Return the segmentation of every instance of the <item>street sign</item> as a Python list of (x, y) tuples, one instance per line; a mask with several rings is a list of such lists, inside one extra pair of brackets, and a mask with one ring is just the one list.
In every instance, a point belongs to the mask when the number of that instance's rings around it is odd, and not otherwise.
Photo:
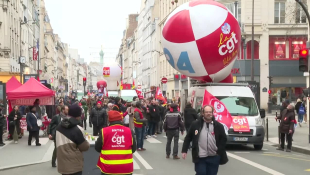
[(161, 80), (162, 83), (165, 84), (166, 84), (168, 80), (167, 79), (166, 77), (163, 77)]
[(265, 86), (262, 90), (262, 92), (267, 92), (267, 88)]

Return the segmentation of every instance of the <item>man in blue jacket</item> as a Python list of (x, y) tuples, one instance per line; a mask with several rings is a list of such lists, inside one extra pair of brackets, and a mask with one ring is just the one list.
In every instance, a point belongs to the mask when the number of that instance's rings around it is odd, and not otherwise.
[(41, 144), (39, 142), (39, 132), (40, 128), (37, 123), (38, 117), (36, 115), (36, 107), (34, 106), (29, 106), (30, 113), (27, 113), (26, 119), (27, 123), (27, 131), (29, 131), (28, 144), (30, 147), (31, 145), (32, 137), (35, 137), (36, 141), (36, 146), (41, 146)]

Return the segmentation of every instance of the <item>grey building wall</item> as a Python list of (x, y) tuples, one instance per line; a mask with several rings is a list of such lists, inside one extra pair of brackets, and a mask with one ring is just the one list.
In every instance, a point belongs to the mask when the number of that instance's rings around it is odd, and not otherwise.
[[(251, 60), (236, 60), (234, 64), (233, 69), (238, 69), (239, 67), (239, 73), (233, 73), (233, 76), (250, 76), (251, 74)], [(254, 60), (254, 76), (259, 76), (260, 74), (260, 60)]]

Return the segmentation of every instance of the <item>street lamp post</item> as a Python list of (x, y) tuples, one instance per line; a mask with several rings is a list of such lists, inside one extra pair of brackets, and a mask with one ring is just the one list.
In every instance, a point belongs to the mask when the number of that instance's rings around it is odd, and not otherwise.
[(21, 38), (22, 30), (22, 25), (27, 24), (29, 22), (34, 22), (31, 24), (35, 24), (35, 21), (33, 20), (29, 20), (31, 21), (21, 22), (20, 23), (20, 54), (19, 58), (20, 70), (20, 83), (22, 83), (23, 77), (22, 79), (23, 72), (22, 74), (23, 70), (24, 67), (22, 62), (21, 64), (22, 49), (22, 45), (21, 47), (22, 43), (22, 38), (21, 40), (22, 36)]
[[(307, 47), (309, 50), (310, 46), (310, 32), (309, 34), (310, 26), (310, 16), (307, 8), (303, 3), (301, 0), (295, 0), (299, 5), (300, 3), (300, 5), (305, 13), (308, 20), (308, 36)], [(309, 82), (308, 87), (309, 85), (308, 89), (308, 92), (309, 92), (310, 92), (310, 70), (308, 65), (308, 84)], [(307, 105), (308, 106), (307, 115), (308, 116), (310, 116), (309, 103), (310, 105), (309, 100), (310, 95), (309, 94), (309, 93), (308, 94)], [(309, 123), (309, 144), (310, 142), (310, 121)], [(309, 61), (308, 62), (309, 64)]]
[(251, 81), (254, 81), (254, 0), (252, 0), (252, 33), (251, 48)]

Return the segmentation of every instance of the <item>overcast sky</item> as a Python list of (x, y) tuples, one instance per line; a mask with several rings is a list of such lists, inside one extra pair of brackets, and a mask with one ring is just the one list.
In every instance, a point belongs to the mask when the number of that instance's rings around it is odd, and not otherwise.
[(63, 42), (68, 43), (71, 48), (75, 48), (79, 50), (79, 54), (88, 62), (90, 61), (90, 54), (99, 49), (99, 53), (102, 44), (104, 49), (106, 62), (116, 57), (117, 52), (121, 43), (121, 39), (126, 26), (126, 18), (128, 18), (128, 14), (135, 14), (139, 12), (141, 0), (67, 0), (45, 0), (45, 3), (54, 33), (58, 34)]

